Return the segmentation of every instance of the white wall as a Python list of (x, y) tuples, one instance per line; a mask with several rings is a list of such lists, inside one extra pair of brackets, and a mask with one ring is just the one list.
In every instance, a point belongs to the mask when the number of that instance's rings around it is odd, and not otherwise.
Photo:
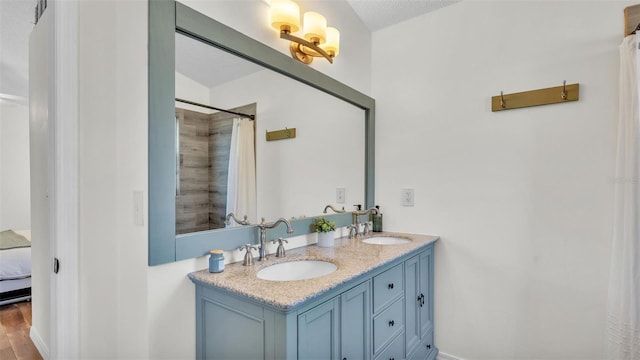
[[(119, 140), (118, 102), (133, 92), (116, 93), (118, 72), (118, 44), (115, 25), (117, 12), (114, 5), (105, 1), (79, 2), (78, 44), (79, 54), (78, 64), (79, 98), (79, 142), (78, 146), (79, 162), (79, 229), (80, 307), (79, 311), (80, 327), (80, 358), (118, 357), (119, 299), (121, 292), (118, 275), (120, 268), (119, 247), (125, 244), (134, 244), (135, 239), (118, 237), (118, 230), (121, 226), (118, 213), (130, 211), (130, 207), (119, 206), (118, 182), (120, 176), (126, 176), (118, 161), (118, 153), (123, 148)], [(129, 121), (137, 121), (132, 116)]]
[[(207, 257), (203, 257), (169, 264), (150, 267), (148, 283), (149, 357), (155, 359), (184, 358), (195, 358), (195, 297), (193, 284), (186, 278), (187, 273), (207, 267)], [(349, 6), (338, 2), (313, 2), (312, 8), (325, 14), (331, 23), (348, 35), (343, 35), (341, 41), (343, 49), (332, 66), (328, 66), (318, 59), (313, 64), (317, 69), (365, 93), (370, 93), (371, 36), (362, 23), (357, 19)], [(184, 3), (231, 27), (273, 47), (288, 55), (288, 42), (278, 39), (277, 32), (267, 29), (267, 5), (262, 1), (185, 1)], [(304, 236), (292, 240), (289, 245), (295, 246), (307, 243), (314, 240)], [(225, 259), (242, 260), (238, 251), (225, 254)], [(303, 12), (306, 2), (299, 2)]]
[[(195, 357), (195, 288), (186, 276), (190, 272), (208, 267), (206, 257), (151, 267), (147, 266), (147, 138), (147, 1), (110, 1), (96, 0), (79, 2), (79, 186), (80, 300), (80, 359), (111, 358), (190, 359)], [(334, 23), (337, 27), (354, 30), (342, 40), (345, 48), (332, 68), (318, 61), (318, 66), (330, 69), (335, 77), (367, 93), (370, 87), (370, 36), (362, 24), (353, 20), (353, 13), (342, 11), (347, 4), (335, 4), (340, 13), (331, 15), (327, 12), (328, 18), (343, 19), (345, 23)], [(273, 41), (286, 50), (284, 42), (265, 30), (263, 26), (249, 20), (255, 16), (267, 16), (264, 1), (238, 1), (199, 2), (208, 6), (228, 24), (256, 38), (275, 37)], [(133, 221), (133, 193), (138, 189), (145, 194), (145, 226), (134, 226)], [(365, 39), (347, 50), (349, 37)], [(298, 242), (310, 241), (303, 237)]]
[[(373, 95), (377, 101), (376, 201), (382, 206), (386, 229), (442, 235), (435, 254), (435, 341), (441, 351), (465, 359), (598, 359), (603, 357), (608, 268), (609, 264), (614, 138), (618, 96), (618, 45), (622, 39), (623, 9), (630, 1), (570, 1), (562, 2), (520, 1), (466, 1), (374, 33), (373, 42)], [(490, 96), (561, 85), (563, 80), (580, 84), (580, 102), (492, 113), (490, 109)], [(415, 207), (401, 207), (400, 196), (401, 188), (415, 188)], [(420, 34), (420, 42), (408, 52), (403, 38), (408, 34)]]
[[(355, 28), (355, 37), (365, 39), (348, 45), (346, 31), (341, 54), (332, 67), (317, 61), (314, 66), (366, 93), (370, 87), (377, 100), (377, 201), (383, 208), (386, 229), (443, 235), (436, 254), (436, 341), (442, 351), (468, 359), (588, 359), (602, 356), (609, 245), (610, 182), (617, 92), (617, 45), (621, 39), (622, 9), (629, 2), (484, 2), (466, 1), (374, 34), (373, 66), (369, 66), (369, 37)], [(206, 267), (206, 257), (147, 268), (147, 228), (132, 225), (132, 191), (147, 191), (146, 1), (111, 2), (80, 2), (80, 189), (80, 279), (81, 358), (191, 358), (195, 357), (194, 294), (186, 273)], [(576, 103), (491, 113), (488, 104), (491, 95), (552, 86), (564, 80), (581, 83), (581, 100)], [(215, 18), (258, 39), (271, 38), (253, 19), (264, 4), (259, 2), (201, 2), (207, 6), (218, 7)], [(416, 206), (410, 209), (399, 206), (402, 187), (416, 188)], [(420, 34), (422, 46), (411, 47), (417, 54), (407, 55), (406, 43), (397, 40), (408, 34)], [(321, 2), (322, 6), (343, 10), (343, 4)], [(339, 19), (349, 12), (328, 15), (329, 19)], [(348, 30), (350, 22), (335, 25)]]
[(2, 101), (0, 105), (0, 231), (10, 229), (18, 230), (31, 228), (30, 213), (29, 127), (29, 110), (27, 106), (21, 104)]
[(147, 4), (143, 1), (113, 2), (109, 1), (81, 1), (79, 5), (79, 186), (80, 321), (80, 358), (148, 358), (148, 340), (149, 328), (147, 286), (147, 226), (135, 226), (133, 220), (133, 191), (144, 191), (146, 205), (147, 184)]

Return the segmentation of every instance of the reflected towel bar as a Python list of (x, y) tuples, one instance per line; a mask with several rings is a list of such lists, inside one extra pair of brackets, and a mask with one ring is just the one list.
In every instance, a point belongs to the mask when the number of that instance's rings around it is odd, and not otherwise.
[(274, 141), (288, 139), (292, 139), (296, 138), (296, 128), (286, 128), (282, 130), (270, 131), (266, 131), (266, 141)]

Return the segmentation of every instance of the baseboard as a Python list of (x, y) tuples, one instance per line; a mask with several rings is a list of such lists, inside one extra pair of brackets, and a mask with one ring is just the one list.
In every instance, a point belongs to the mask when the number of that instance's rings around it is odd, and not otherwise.
[(437, 360), (464, 360), (464, 359), (448, 354), (441, 352), (440, 351), (436, 359)]
[(30, 337), (36, 348), (39, 352), (43, 359), (44, 360), (48, 360), (49, 358), (49, 350), (47, 346), (42, 339), (36, 329), (32, 326), (31, 325), (30, 332)]

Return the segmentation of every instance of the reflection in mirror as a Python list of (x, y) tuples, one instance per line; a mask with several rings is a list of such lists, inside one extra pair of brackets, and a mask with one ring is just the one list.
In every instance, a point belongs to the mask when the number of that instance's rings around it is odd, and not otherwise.
[[(182, 35), (176, 34), (176, 109), (178, 141), (176, 211), (176, 234), (180, 234), (224, 228), (226, 215), (231, 212), (245, 215), (254, 221), (257, 217), (256, 198), (255, 130), (256, 103), (224, 109), (216, 107), (211, 95), (212, 88), (262, 69), (246, 61), (241, 62), (226, 53)], [(211, 68), (216, 63), (216, 69)]]
[(254, 121), (247, 117), (237, 114), (242, 113), (251, 114), (255, 113), (255, 103), (234, 109), (233, 113), (218, 111), (213, 113), (194, 111), (176, 107), (178, 155), (177, 159), (176, 220), (176, 233), (180, 234), (221, 228), (225, 228), (225, 216), (230, 212), (235, 211), (256, 217), (255, 154), (255, 138)]
[[(176, 234), (223, 228), (226, 213), (234, 212), (240, 217), (247, 215), (250, 223), (255, 224), (263, 217), (268, 221), (279, 217), (296, 218), (319, 215), (327, 203), (335, 203), (337, 188), (344, 189), (344, 203), (336, 204), (350, 210), (353, 204), (365, 204), (365, 133), (364, 110), (347, 103), (323, 92), (189, 37), (176, 33), (176, 97), (221, 109), (255, 115), (256, 121), (247, 121), (255, 131), (255, 181), (241, 181), (236, 187), (255, 192), (255, 211), (241, 199), (234, 203), (227, 200), (230, 195), (229, 179), (239, 168), (228, 161), (231, 150), (231, 121), (241, 116), (176, 102), (176, 115), (179, 120), (179, 194), (176, 198)], [(266, 131), (296, 128), (297, 138), (266, 142)]]
[[(149, 187), (149, 254), (148, 262), (151, 266), (203, 256), (213, 248), (231, 250), (255, 238), (256, 226), (193, 232), (176, 235), (176, 143), (177, 137), (175, 115), (176, 84), (175, 61), (176, 32), (192, 36), (280, 74), (291, 81), (266, 76), (264, 69), (220, 86), (201, 84), (197, 92), (207, 104), (214, 103), (226, 109), (255, 103), (258, 119), (256, 123), (256, 183), (258, 216), (272, 220), (281, 217), (298, 217), (291, 222), (295, 229), (294, 236), (310, 233), (311, 218), (299, 219), (301, 215), (319, 214), (320, 210), (336, 196), (336, 188), (344, 188), (344, 202), (335, 201), (350, 210), (352, 204), (363, 202), (367, 208), (375, 205), (375, 99), (295, 60), (187, 6), (173, 0), (149, 1), (149, 59), (148, 97)], [(264, 139), (264, 132), (296, 127), (298, 138), (267, 143)], [(206, 64), (205, 70), (217, 69), (224, 72), (230, 69), (217, 62)], [(345, 225), (350, 221), (350, 216), (334, 215)], [(274, 229), (266, 232), (270, 239), (282, 235)], [(199, 55), (182, 53), (177, 55), (199, 59)], [(185, 74), (189, 79), (199, 79), (199, 75)], [(212, 2), (191, 2), (198, 5)]]

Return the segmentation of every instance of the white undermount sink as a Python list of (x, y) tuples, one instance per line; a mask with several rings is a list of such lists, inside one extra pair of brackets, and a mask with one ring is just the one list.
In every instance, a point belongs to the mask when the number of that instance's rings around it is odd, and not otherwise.
[(301, 260), (299, 261), (291, 261), (275, 264), (264, 268), (258, 271), (257, 277), (261, 279), (273, 281), (290, 281), (311, 279), (332, 273), (337, 270), (337, 266), (330, 262), (318, 260)]
[(373, 237), (365, 238), (362, 242), (370, 244), (379, 245), (392, 245), (405, 244), (410, 242), (410, 240), (405, 238), (396, 237), (388, 236), (379, 236), (377, 237)]

